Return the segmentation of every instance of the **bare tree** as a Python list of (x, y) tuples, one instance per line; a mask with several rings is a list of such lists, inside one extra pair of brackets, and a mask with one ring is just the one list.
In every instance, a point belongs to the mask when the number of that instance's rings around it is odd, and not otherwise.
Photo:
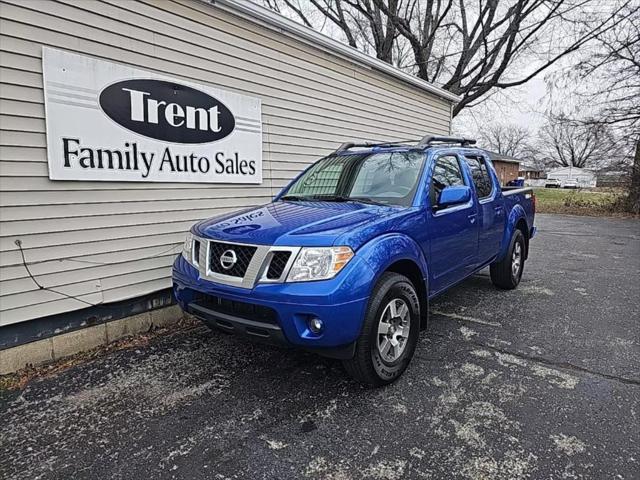
[[(418, 76), (428, 81), (442, 84), (445, 89), (460, 95), (463, 99), (454, 107), (454, 115), (483, 98), (493, 89), (505, 89), (523, 84), (569, 54), (579, 49), (622, 20), (616, 15), (622, 7), (616, 8), (602, 18), (600, 9), (597, 15), (590, 15), (587, 7), (595, 3), (588, 0), (521, 0), (508, 2), (492, 0), (478, 2), (465, 0), (408, 1), (410, 8), (399, 8), (396, 14), (388, 8), (385, 0), (373, 0), (376, 5), (393, 20), (400, 34), (404, 36), (413, 48)], [(521, 61), (524, 56), (529, 57), (529, 65), (523, 65)]]
[(576, 67), (565, 74), (563, 86), (582, 84), (580, 94), (590, 105), (584, 123), (595, 125), (605, 125), (616, 131), (623, 147), (626, 143), (628, 156), (632, 158), (631, 179), (627, 203), (628, 210), (636, 214), (640, 214), (640, 3), (634, 0), (628, 3), (619, 13), (613, 28), (597, 33), (594, 49), (586, 53)]
[[(441, 85), (446, 89), (461, 96), (462, 100), (454, 106), (454, 116), (463, 109), (483, 100), (491, 90), (509, 88), (523, 84), (563, 58), (604, 34), (623, 21), (620, 13), (624, 7), (614, 3), (605, 3), (593, 0), (340, 0), (306, 0), (306, 5), (310, 5), (341, 29), (350, 45), (366, 50), (366, 38), (373, 45), (377, 57), (393, 64), (393, 44), (408, 44), (412, 52), (414, 63), (406, 67), (422, 79)], [(262, 0), (272, 7), (282, 2), (307, 25), (313, 24), (297, 0)]]
[(606, 125), (598, 124), (587, 124), (576, 121), (562, 114), (560, 115), (550, 115), (545, 125), (540, 129), (538, 145), (549, 166), (570, 166), (580, 168), (589, 168), (598, 169), (618, 160), (620, 153), (610, 129)]
[[(305, 0), (306, 6), (311, 6), (342, 31), (348, 44), (353, 47), (365, 51), (372, 50), (377, 58), (391, 64), (401, 64), (401, 59), (394, 57), (394, 53), (402, 53), (402, 49), (398, 50), (398, 45), (396, 41), (398, 34), (394, 24), (371, 0)], [(280, 13), (284, 13), (283, 6), (289, 9), (291, 13), (307, 26), (312, 27), (311, 10), (305, 9), (299, 0), (263, 0), (266, 6)], [(389, 11), (395, 12), (398, 7), (400, 0), (387, 0)]]
[(573, 70), (575, 74), (569, 77), (570, 81), (575, 81), (578, 76), (588, 82), (590, 87), (583, 95), (588, 99), (595, 102), (596, 115), (591, 121), (627, 128), (640, 129), (640, 1), (627, 4), (618, 14), (619, 18), (614, 27), (596, 35), (595, 48), (586, 53)]
[(518, 158), (524, 157), (529, 151), (528, 147), (531, 137), (531, 133), (527, 128), (512, 124), (493, 123), (485, 126), (481, 134), (481, 139), (483, 146), (500, 154)]
[[(393, 50), (397, 35), (397, 30), (391, 18), (384, 16), (379, 8), (370, 0), (343, 0), (366, 19), (373, 43), (377, 58), (388, 63), (393, 63)], [(387, 7), (392, 12), (397, 12), (399, 5), (399, 0), (387, 0)], [(354, 17), (358, 26), (363, 25)], [(332, 0), (340, 4), (342, 0)], [(363, 30), (365, 37), (367, 32)]]

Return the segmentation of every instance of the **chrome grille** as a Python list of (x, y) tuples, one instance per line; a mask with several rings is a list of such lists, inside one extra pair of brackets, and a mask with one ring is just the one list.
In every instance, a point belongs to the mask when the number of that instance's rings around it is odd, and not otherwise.
[[(209, 267), (212, 272), (225, 275), (243, 278), (256, 251), (257, 247), (253, 246), (226, 243), (211, 241), (209, 244)], [(229, 268), (224, 268), (221, 262), (221, 258), (224, 253), (229, 251), (234, 252), (237, 261)]]
[(199, 265), (200, 260), (201, 242), (200, 240), (194, 239), (193, 244), (193, 254), (192, 258), (195, 265)]
[[(242, 244), (208, 239), (194, 236), (190, 261), (199, 271), (201, 277), (217, 283), (250, 289), (258, 283), (280, 283), (284, 281), (301, 247), (278, 246)], [(228, 250), (233, 250), (236, 262), (232, 268), (224, 269), (221, 263), (221, 256)], [(225, 260), (228, 265), (228, 255), (227, 253)]]
[(282, 275), (288, 262), (291, 255), (291, 251), (274, 251), (266, 274), (266, 278), (270, 280), (275, 280), (279, 279)]

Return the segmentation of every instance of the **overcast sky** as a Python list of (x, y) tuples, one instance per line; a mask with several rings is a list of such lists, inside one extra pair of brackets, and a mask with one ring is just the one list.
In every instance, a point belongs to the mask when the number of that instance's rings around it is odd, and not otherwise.
[(482, 104), (472, 108), (466, 109), (454, 119), (453, 128), (456, 133), (468, 135), (477, 135), (485, 122), (498, 121), (505, 124), (513, 123), (530, 129), (533, 135), (544, 121), (543, 113), (548, 103), (548, 98), (547, 86), (544, 80), (544, 74), (540, 74), (522, 86), (497, 93)]

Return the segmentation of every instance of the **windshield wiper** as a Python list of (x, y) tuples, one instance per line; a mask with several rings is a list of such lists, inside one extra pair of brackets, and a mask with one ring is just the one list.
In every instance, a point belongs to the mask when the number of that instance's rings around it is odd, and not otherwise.
[(286, 195), (280, 198), (281, 201), (303, 201), (310, 200), (310, 197), (306, 197), (294, 195)]
[(386, 204), (383, 202), (378, 201), (368, 197), (347, 197), (349, 201), (354, 201), (368, 204), (385, 206)]
[(317, 197), (319, 201), (336, 202), (345, 202), (351, 200), (347, 197), (342, 195), (322, 195)]
[(322, 201), (335, 202), (356, 202), (369, 204), (376, 205), (385, 205), (384, 203), (377, 201), (367, 197), (353, 197), (341, 195), (329, 195), (325, 196), (319, 196), (318, 199)]

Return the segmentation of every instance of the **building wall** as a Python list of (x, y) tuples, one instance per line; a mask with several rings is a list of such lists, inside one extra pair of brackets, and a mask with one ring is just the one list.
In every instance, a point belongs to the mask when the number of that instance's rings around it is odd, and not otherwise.
[(568, 167), (564, 167), (549, 171), (547, 175), (547, 179), (556, 179), (560, 181), (564, 187), (564, 182), (571, 181), (576, 182), (579, 187), (586, 188), (591, 188), (596, 186), (597, 182), (596, 176), (594, 172), (590, 170), (580, 168)]
[(545, 175), (546, 174), (542, 171), (537, 170), (533, 171), (532, 170), (528, 170), (526, 171), (520, 171), (519, 170), (518, 175), (525, 178), (526, 179), (534, 179), (532, 180), (542, 179)]
[[(448, 134), (450, 130), (450, 102), (404, 81), (200, 1), (183, 0), (105, 1), (45, 1), (1, 0), (0, 33), (0, 326), (86, 307), (81, 301), (37, 288), (25, 270), (15, 239), (20, 239), (31, 270), (41, 284), (90, 303), (112, 302), (142, 295), (170, 286), (170, 266), (181, 247), (185, 232), (197, 220), (239, 208), (265, 203), (301, 169), (346, 140), (397, 140), (420, 137), (427, 133)], [(255, 96), (261, 98), (263, 117), (263, 184), (257, 185), (172, 184), (50, 181), (48, 176), (41, 54), (44, 45)]]
[(494, 160), (493, 163), (495, 169), (501, 184), (502, 185), (506, 185), (506, 183), (510, 181), (518, 178), (519, 172), (519, 164), (514, 162), (506, 162), (498, 160)]

